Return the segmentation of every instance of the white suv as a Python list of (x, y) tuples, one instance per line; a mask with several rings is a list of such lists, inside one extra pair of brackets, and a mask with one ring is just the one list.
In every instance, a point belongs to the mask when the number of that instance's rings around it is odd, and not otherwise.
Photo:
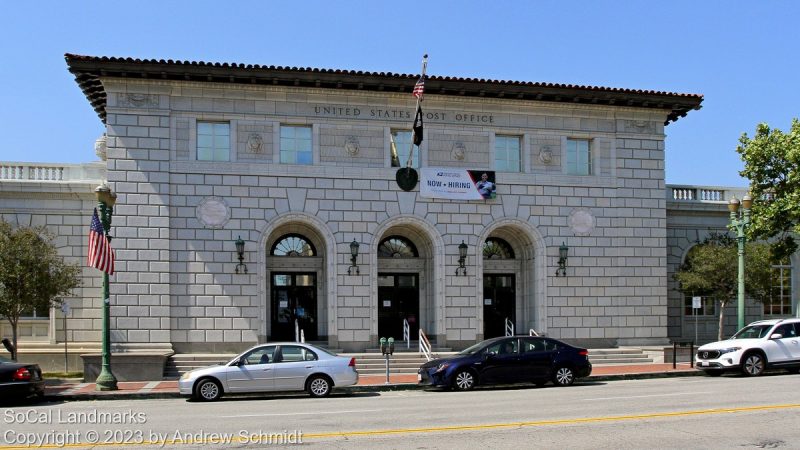
[(717, 376), (727, 371), (740, 369), (743, 374), (750, 376), (759, 376), (768, 368), (782, 368), (794, 373), (800, 372), (800, 319), (775, 319), (754, 322), (741, 329), (733, 336), (726, 340), (710, 343), (699, 347), (696, 354), (695, 367), (712, 376)]

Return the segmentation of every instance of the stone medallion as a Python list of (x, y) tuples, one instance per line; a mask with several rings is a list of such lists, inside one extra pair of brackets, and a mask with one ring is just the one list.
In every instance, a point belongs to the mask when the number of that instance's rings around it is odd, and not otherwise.
[(230, 208), (222, 198), (216, 197), (207, 197), (199, 203), (196, 210), (198, 219), (208, 228), (221, 228), (230, 220)]
[(250, 153), (261, 153), (263, 149), (263, 139), (259, 133), (251, 133), (248, 138), (247, 143), (247, 148)]
[(451, 155), (454, 160), (461, 161), (465, 160), (466, 151), (466, 147), (464, 143), (460, 142), (455, 142), (451, 151)]
[(571, 212), (568, 219), (568, 223), (572, 231), (577, 235), (587, 235), (593, 231), (595, 224), (595, 219), (589, 208), (577, 208)]
[(349, 156), (353, 156), (357, 155), (360, 151), (359, 142), (356, 136), (351, 136), (347, 138), (345, 144), (345, 150)]
[(549, 146), (546, 146), (542, 147), (539, 153), (539, 160), (544, 164), (549, 164), (552, 162), (553, 156), (552, 151)]

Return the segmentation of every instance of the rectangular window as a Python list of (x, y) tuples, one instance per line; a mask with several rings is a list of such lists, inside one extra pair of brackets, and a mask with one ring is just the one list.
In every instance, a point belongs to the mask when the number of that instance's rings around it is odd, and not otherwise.
[(501, 136), (499, 135), (495, 137), (495, 170), (506, 172), (520, 172), (521, 162), (520, 144), (521, 140), (519, 136)]
[(695, 315), (700, 316), (715, 316), (715, 305), (714, 300), (710, 298), (705, 296), (701, 296), (701, 307), (697, 309), (693, 308), (693, 295), (687, 295), (685, 298), (685, 309), (684, 314), (687, 318)]
[(20, 318), (48, 318), (50, 315), (50, 307), (43, 307), (41, 308), (26, 308), (20, 313)]
[(792, 314), (791, 290), (791, 266), (787, 261), (783, 264), (773, 266), (772, 283), (771, 301), (763, 305), (764, 315), (770, 315), (787, 316)]
[(280, 163), (285, 164), (298, 164), (309, 165), (313, 164), (312, 133), (312, 128), (309, 126), (292, 126), (282, 125), (280, 129)]
[(566, 158), (566, 172), (570, 175), (590, 175), (592, 172), (592, 163), (590, 141), (585, 139), (567, 139)]
[[(412, 131), (392, 130), (391, 132), (390, 155), (391, 167), (406, 167), (408, 160), (409, 152), (411, 148), (413, 135)], [(417, 168), (419, 167), (419, 147), (414, 144), (413, 149), (412, 167)]]
[(197, 121), (197, 160), (204, 161), (230, 161), (230, 123), (208, 122), (201, 122)]

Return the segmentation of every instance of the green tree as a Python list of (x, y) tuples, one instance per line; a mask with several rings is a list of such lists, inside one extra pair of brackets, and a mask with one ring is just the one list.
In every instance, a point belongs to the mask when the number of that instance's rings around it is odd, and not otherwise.
[[(707, 296), (718, 304), (720, 313), (718, 339), (723, 340), (724, 309), (730, 301), (737, 298), (738, 286), (738, 252), (736, 240), (728, 235), (715, 233), (701, 243), (690, 250), (682, 267), (673, 277), (680, 283), (680, 289), (683, 293)], [(745, 291), (747, 296), (759, 302), (771, 302), (772, 273), (770, 245), (760, 242), (746, 244), (745, 255)]]
[(769, 239), (773, 244), (774, 260), (781, 260), (793, 254), (799, 248), (792, 235), (800, 233), (800, 121), (795, 117), (788, 134), (778, 129), (772, 129), (765, 123), (757, 125), (755, 135), (751, 140), (745, 132), (740, 139), (737, 151), (746, 165), (740, 175), (750, 180), (751, 195), (754, 200), (752, 211), (752, 223), (748, 231), (750, 239)]
[(43, 227), (24, 227), (14, 228), (8, 223), (0, 219), (0, 315), (8, 320), (12, 328), (12, 342), (17, 348), (19, 318), (27, 311), (48, 309), (61, 303), (60, 297), (70, 295), (73, 289), (81, 285), (80, 270), (77, 264), (66, 263), (58, 254), (53, 243), (53, 236)]

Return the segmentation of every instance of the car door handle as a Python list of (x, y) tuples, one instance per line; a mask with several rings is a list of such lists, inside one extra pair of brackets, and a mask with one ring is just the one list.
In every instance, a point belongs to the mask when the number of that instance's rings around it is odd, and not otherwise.
[(312, 365), (309, 365), (305, 366), (305, 368), (309, 369), (315, 367)]

